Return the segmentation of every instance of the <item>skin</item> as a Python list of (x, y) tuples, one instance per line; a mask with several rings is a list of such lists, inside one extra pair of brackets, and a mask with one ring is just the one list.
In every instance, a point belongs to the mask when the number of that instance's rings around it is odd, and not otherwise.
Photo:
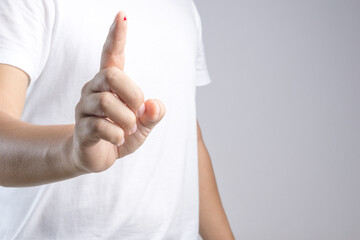
[[(26, 91), (29, 83), (28, 76), (19, 69), (3, 64), (0, 69), (0, 85), (1, 89), (0, 114), (0, 162), (0, 185), (7, 187), (22, 187), (39, 185), (62, 180), (88, 173), (103, 171), (111, 167), (117, 158), (121, 158), (136, 151), (144, 142), (152, 130), (161, 120), (165, 114), (166, 108), (162, 101), (155, 99), (149, 99), (144, 102), (143, 92), (123, 71), (125, 62), (124, 49), (126, 39), (127, 23), (124, 19), (125, 14), (119, 11), (110, 30), (103, 49), (100, 70), (93, 78), (82, 87), (81, 98), (75, 109), (75, 124), (46, 126), (36, 125), (20, 121), (21, 113), (23, 109)], [(143, 115), (138, 114), (142, 104), (144, 104)], [(130, 134), (131, 129), (135, 132)]]
[[(75, 109), (75, 124), (63, 125), (35, 125), (20, 120), (24, 105), (27, 88), (29, 84), (29, 76), (21, 70), (10, 65), (0, 64), (0, 185), (4, 187), (24, 187), (40, 185), (76, 177), (84, 174), (104, 171), (113, 165), (116, 159), (121, 158), (136, 151), (144, 142), (155, 126), (159, 123), (166, 113), (165, 105), (159, 99), (149, 99), (144, 102), (144, 96), (141, 90), (124, 71), (125, 58), (124, 49), (126, 41), (127, 23), (124, 12), (120, 11), (115, 18), (103, 48), (99, 72), (88, 82), (84, 85), (81, 91), (81, 97)], [(234, 239), (220, 200), (210, 159), (202, 137), (198, 122), (199, 173), (200, 189), (200, 233), (203, 239)]]
[(199, 209), (200, 207), (199, 233), (204, 240), (235, 240), (234, 236), (224, 210), (218, 190), (210, 156), (206, 147), (200, 128), (199, 122), (197, 120), (197, 132), (198, 154), (199, 176)]

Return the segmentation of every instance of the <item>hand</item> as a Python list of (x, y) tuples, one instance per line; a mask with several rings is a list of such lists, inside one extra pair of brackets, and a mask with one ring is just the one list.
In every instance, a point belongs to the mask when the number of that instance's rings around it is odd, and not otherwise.
[(108, 169), (117, 159), (134, 152), (141, 146), (157, 123), (158, 124), (165, 114), (166, 110), (164, 105), (160, 100), (154, 99), (150, 99), (144, 102), (144, 96), (141, 90), (124, 72), (125, 57), (124, 50), (126, 40), (127, 24), (124, 12), (120, 11), (116, 16), (114, 22), (111, 27), (102, 51), (100, 70), (93, 79), (85, 84), (82, 89), (81, 98), (75, 109), (76, 120), (72, 142), (73, 155), (72, 160), (77, 169), (81, 172), (99, 172)]

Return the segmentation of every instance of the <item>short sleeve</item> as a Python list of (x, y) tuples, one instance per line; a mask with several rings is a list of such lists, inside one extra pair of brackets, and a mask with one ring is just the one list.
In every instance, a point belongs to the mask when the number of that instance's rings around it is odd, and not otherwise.
[(20, 69), (28, 74), (31, 82), (37, 79), (41, 73), (47, 60), (50, 50), (52, 30), (54, 24), (55, 14), (54, 3), (50, 0), (1, 0), (0, 5), (0, 63), (11, 65)]
[(211, 83), (211, 80), (208, 72), (205, 54), (203, 41), (202, 34), (202, 25), (200, 16), (198, 11), (194, 2), (192, 0), (193, 7), (193, 11), (196, 24), (198, 32), (198, 46), (197, 50), (196, 67), (196, 86), (203, 86), (208, 84)]

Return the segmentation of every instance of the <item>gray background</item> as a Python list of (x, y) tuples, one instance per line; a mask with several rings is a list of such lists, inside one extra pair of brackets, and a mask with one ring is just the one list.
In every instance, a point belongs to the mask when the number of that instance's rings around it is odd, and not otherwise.
[(336, 1), (242, 0), (195, 0), (203, 22), (203, 33), (208, 66), (212, 81), (210, 85), (197, 88), (197, 105), (198, 117), (208, 149), (211, 155), (223, 203), (236, 238), (250, 240), (291, 240), (295, 239), (354, 240), (360, 239), (360, 42), (360, 1), (340, 0)]

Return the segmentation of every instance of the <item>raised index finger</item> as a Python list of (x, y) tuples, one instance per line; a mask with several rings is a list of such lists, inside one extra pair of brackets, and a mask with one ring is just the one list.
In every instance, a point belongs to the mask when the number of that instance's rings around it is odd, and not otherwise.
[(127, 25), (126, 15), (123, 11), (117, 12), (117, 14), (112, 25), (111, 26), (107, 38), (103, 47), (101, 59), (100, 70), (111, 67), (116, 67), (122, 70), (124, 70), (125, 59), (125, 55), (124, 50), (126, 41)]

